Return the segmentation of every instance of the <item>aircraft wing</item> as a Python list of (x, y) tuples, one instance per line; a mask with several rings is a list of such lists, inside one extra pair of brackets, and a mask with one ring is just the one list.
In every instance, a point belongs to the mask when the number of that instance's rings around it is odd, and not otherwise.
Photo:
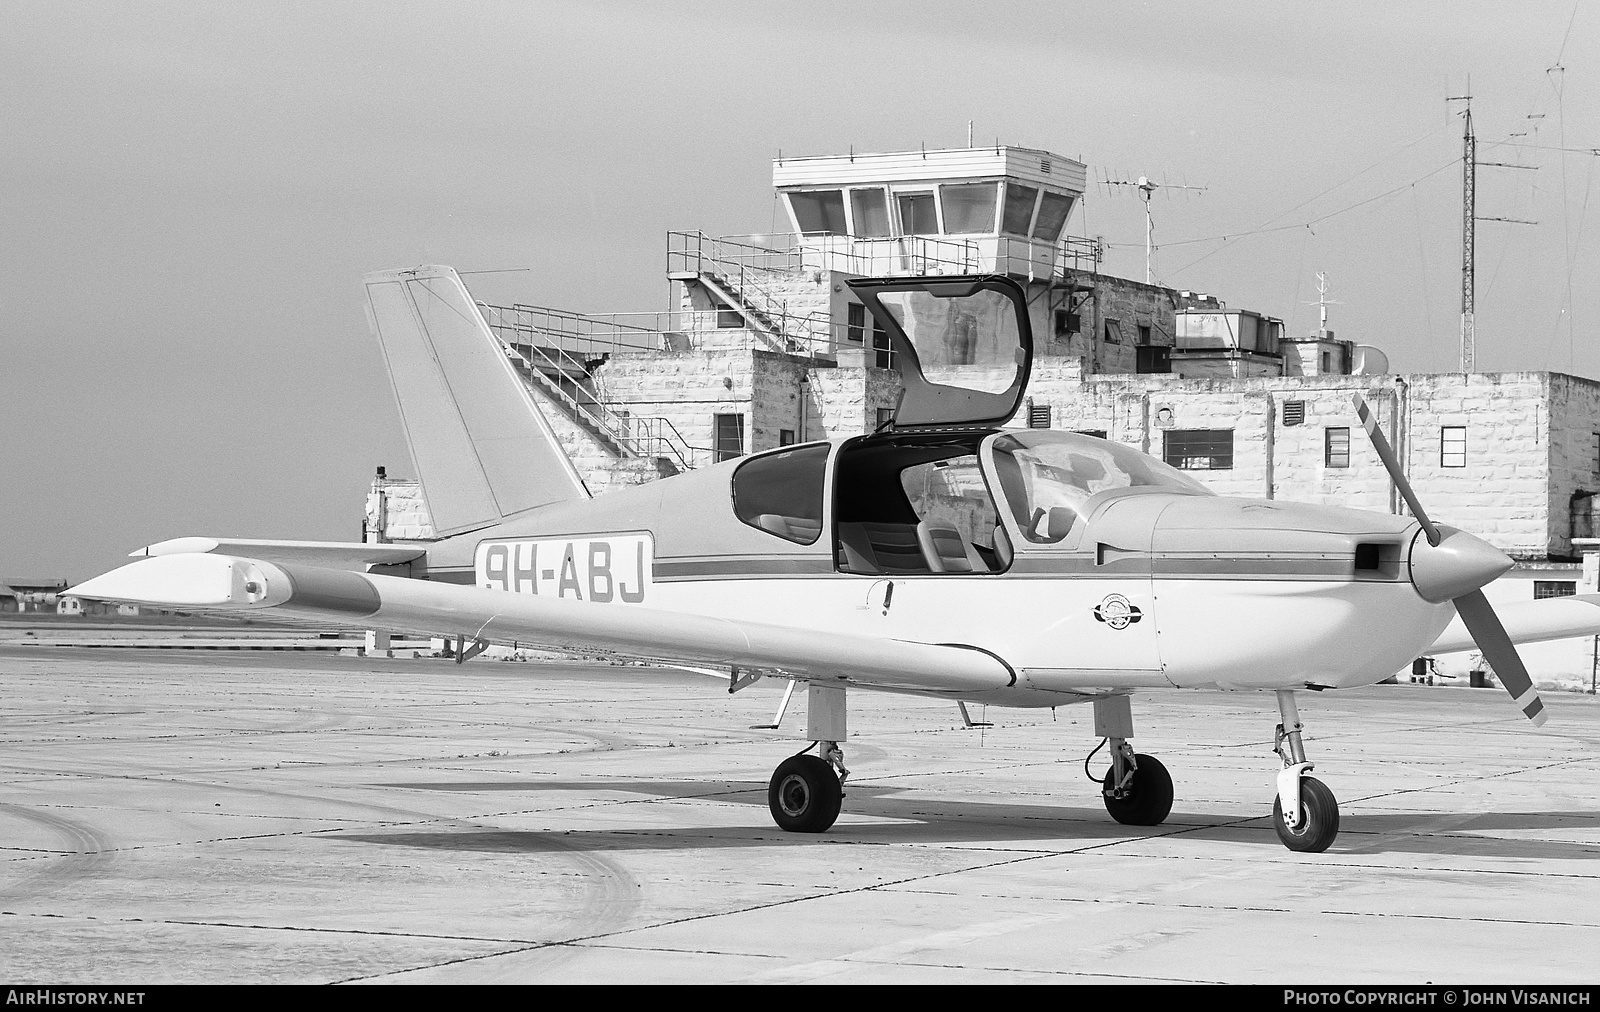
[(358, 627), (595, 652), (640, 659), (740, 667), (801, 678), (847, 678), (854, 684), (887, 689), (958, 694), (1002, 688), (1017, 680), (1010, 666), (989, 652), (960, 644), (929, 644), (658, 610), (634, 605), (596, 603), (216, 554), (189, 553), (157, 556), (119, 568), (66, 591), (66, 595), (195, 611), (264, 612), (345, 628)]
[[(1495, 610), (1511, 641), (1518, 644), (1539, 642), (1600, 634), (1600, 594), (1549, 598), (1536, 601), (1496, 606)], [(1424, 654), (1431, 655), (1479, 649), (1458, 615)]]
[(185, 537), (152, 544), (129, 554), (133, 557), (151, 557), (198, 553), (245, 557), (276, 563), (294, 563), (331, 568), (364, 571), (368, 566), (400, 564), (417, 560), (426, 554), (426, 547), (389, 544), (233, 539)]

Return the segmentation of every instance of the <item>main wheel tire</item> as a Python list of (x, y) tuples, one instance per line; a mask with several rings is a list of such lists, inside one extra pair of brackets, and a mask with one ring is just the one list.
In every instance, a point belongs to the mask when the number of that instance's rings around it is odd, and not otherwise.
[(814, 755), (804, 754), (790, 757), (778, 766), (769, 783), (769, 808), (776, 824), (784, 831), (818, 833), (826, 831), (834, 824), (842, 805), (842, 789), (838, 776), (829, 763)]
[[(1173, 782), (1163, 764), (1151, 756), (1136, 753), (1135, 758), (1137, 765), (1128, 795), (1117, 799), (1103, 793), (1103, 800), (1108, 811), (1117, 822), (1128, 825), (1151, 826), (1162, 824), (1170, 812), (1174, 796)], [(1113, 786), (1114, 765), (1105, 775), (1102, 786), (1108, 790)]]
[(1318, 779), (1307, 776), (1300, 780), (1300, 817), (1298, 825), (1293, 827), (1287, 825), (1283, 815), (1281, 799), (1275, 798), (1273, 806), (1273, 824), (1280, 840), (1289, 850), (1308, 853), (1319, 853), (1326, 850), (1333, 842), (1339, 830), (1339, 813), (1336, 799), (1330, 789)]

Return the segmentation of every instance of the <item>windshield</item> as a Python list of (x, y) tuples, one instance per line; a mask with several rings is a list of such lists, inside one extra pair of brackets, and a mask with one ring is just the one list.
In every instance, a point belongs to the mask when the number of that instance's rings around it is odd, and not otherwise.
[(987, 448), (1003, 496), (1025, 538), (1034, 543), (1059, 543), (1082, 524), (1084, 503), (1098, 492), (1135, 487), (1156, 487), (1181, 494), (1212, 495), (1209, 489), (1181, 472), (1127, 446), (1091, 436), (1048, 430), (1032, 430), (991, 436)]

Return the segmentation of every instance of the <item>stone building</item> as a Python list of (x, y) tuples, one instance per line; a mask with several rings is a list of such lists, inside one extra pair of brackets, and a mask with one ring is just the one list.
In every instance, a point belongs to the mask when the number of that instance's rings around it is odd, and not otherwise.
[[(1499, 602), (1595, 589), (1594, 566), (1582, 568), (1574, 540), (1595, 537), (1594, 498), (1600, 491), (1600, 383), (1556, 372), (1390, 376), (1380, 351), (1337, 339), (1325, 325), (1311, 338), (1287, 338), (1280, 320), (1223, 301), (1104, 274), (1099, 242), (1067, 229), (1084, 192), (1084, 164), (1049, 152), (1013, 146), (777, 160), (772, 177), (792, 229), (786, 233), (724, 237), (674, 231), (666, 237), (673, 307), (661, 313), (589, 315), (531, 305), (481, 306), (487, 325), (502, 342), (590, 488), (596, 493), (790, 443), (860, 434), (886, 422), (900, 390), (889, 341), (844, 282), (862, 276), (1006, 273), (1026, 288), (1036, 346), (1030, 397), (1011, 425), (1083, 430), (1129, 444), (1187, 470), (1221, 493), (1404, 512), (1403, 504), (1355, 418), (1350, 395), (1360, 389), (1376, 409), (1418, 494), (1434, 518), (1480, 535), (1518, 560), (1518, 568), (1487, 591)], [(369, 538), (428, 538), (432, 528), (414, 484), (380, 476), (368, 505)], [(1530, 664), (1590, 679), (1595, 643), (1585, 640), (1528, 648)]]

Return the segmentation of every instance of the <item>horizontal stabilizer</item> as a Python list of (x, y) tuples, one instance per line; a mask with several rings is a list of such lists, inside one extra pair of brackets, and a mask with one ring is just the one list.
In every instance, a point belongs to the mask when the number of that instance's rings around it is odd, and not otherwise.
[(330, 568), (363, 571), (370, 566), (402, 564), (420, 559), (426, 555), (426, 547), (408, 545), (272, 540), (224, 539), (186, 536), (150, 545), (131, 553), (130, 557), (150, 557), (186, 554), (216, 554), (247, 557), (271, 562), (294, 563)]
[(668, 662), (740, 667), (801, 678), (847, 678), (858, 684), (891, 689), (968, 693), (1003, 688), (1016, 681), (1010, 667), (989, 652), (960, 646), (918, 643), (705, 616), (663, 611), (635, 605), (607, 604), (209, 554), (157, 556), (113, 570), (66, 593), (92, 599), (220, 611), (263, 611), (321, 624), (469, 638)]
[[(1495, 611), (1510, 640), (1517, 644), (1540, 642), (1600, 634), (1600, 595), (1579, 595), (1497, 606)], [(1432, 655), (1479, 649), (1477, 644), (1458, 615), (1425, 653)]]

